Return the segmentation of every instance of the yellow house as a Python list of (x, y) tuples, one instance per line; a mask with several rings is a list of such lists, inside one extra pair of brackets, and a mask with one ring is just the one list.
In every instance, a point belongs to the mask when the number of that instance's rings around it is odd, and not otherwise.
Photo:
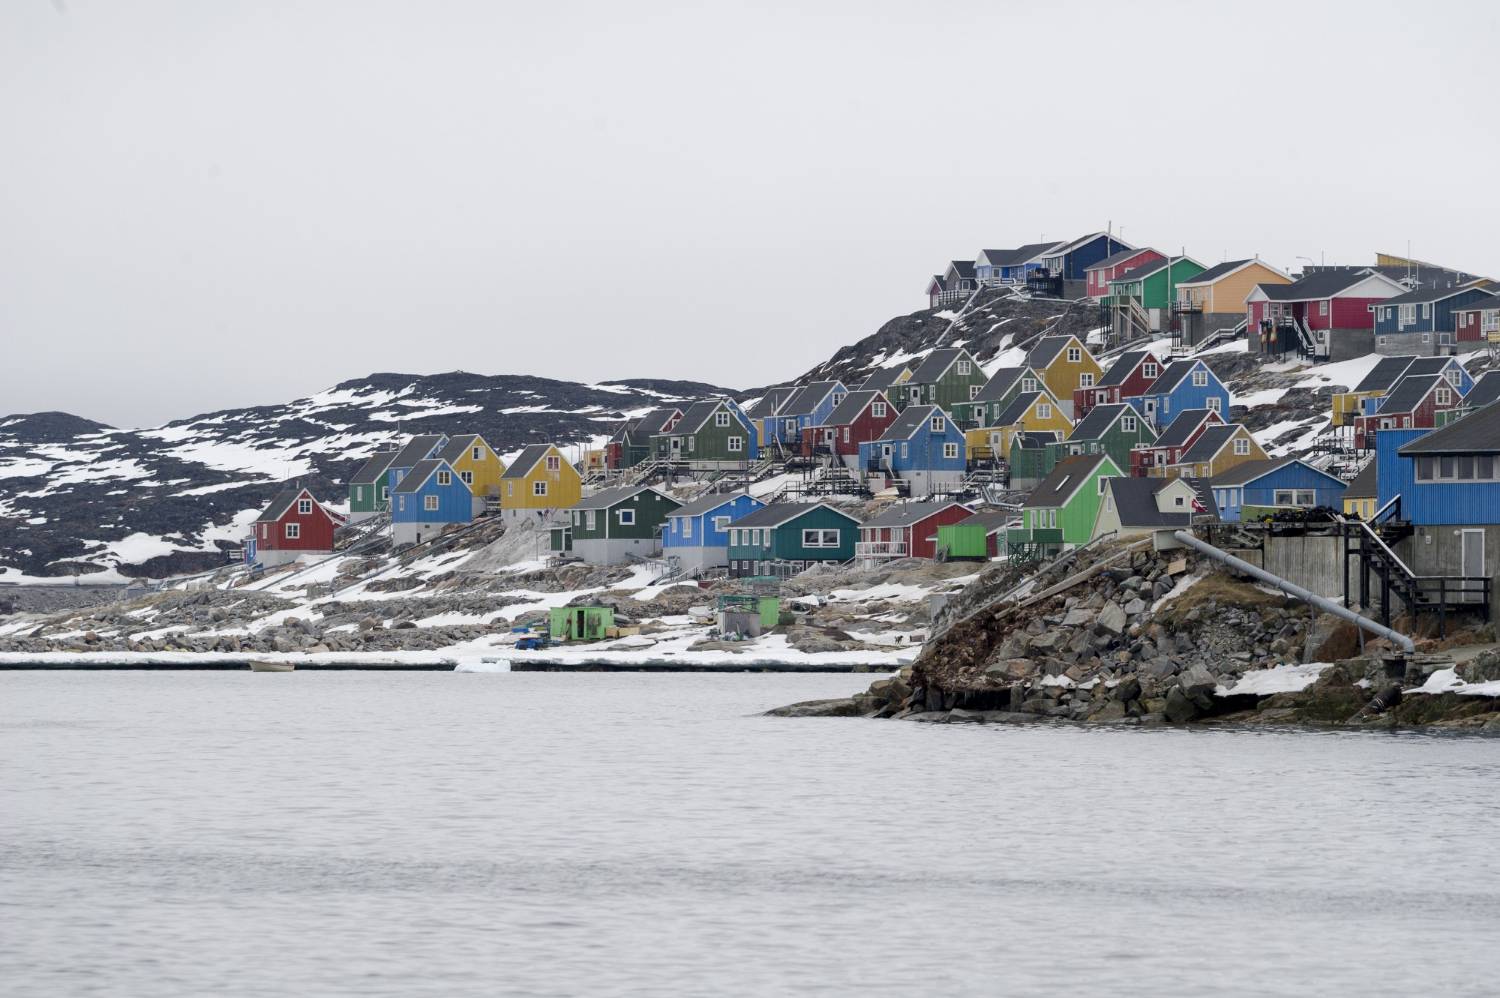
[(502, 516), (510, 520), (531, 519), (542, 522), (555, 518), (560, 511), (572, 508), (581, 500), (582, 486), (581, 475), (553, 444), (538, 444), (525, 447), (502, 475), (500, 501)]
[(1093, 387), (1103, 373), (1101, 367), (1082, 342), (1074, 335), (1044, 336), (1028, 353), (1025, 365), (1041, 372), (1046, 386), (1055, 398), (1067, 400), (1071, 404), (1076, 389)]
[(1377, 468), (1376, 463), (1372, 458), (1346, 489), (1343, 498), (1343, 511), (1345, 516), (1356, 516), (1367, 521), (1372, 519), (1376, 511), (1377, 494), (1376, 481)]
[(997, 418), (992, 426), (965, 431), (967, 460), (985, 460), (1009, 455), (1012, 441), (1016, 433), (1022, 432), (1055, 430), (1064, 438), (1071, 432), (1072, 424), (1055, 397), (1048, 391), (1038, 391), (1018, 395)]
[(1243, 425), (1235, 423), (1207, 427), (1176, 463), (1165, 468), (1167, 477), (1187, 477), (1212, 478), (1238, 465), (1251, 460), (1269, 460), (1269, 456)]
[(482, 436), (475, 434), (460, 434), (451, 438), (437, 456), (449, 464), (468, 487), (473, 498), (473, 510), (476, 515), (483, 512), (491, 501), (498, 502), (501, 492), (501, 480), (506, 469), (502, 460)]
[(1177, 301), (1180, 308), (1206, 314), (1231, 314), (1240, 319), (1246, 314), (1246, 300), (1257, 285), (1284, 285), (1293, 283), (1290, 276), (1256, 258), (1222, 262), (1189, 279), (1177, 283)]

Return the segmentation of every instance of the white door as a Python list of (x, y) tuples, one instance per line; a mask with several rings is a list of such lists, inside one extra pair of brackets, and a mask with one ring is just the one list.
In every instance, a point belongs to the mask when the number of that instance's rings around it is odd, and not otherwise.
[[(1485, 577), (1485, 554), (1484, 547), (1485, 535), (1483, 529), (1465, 529), (1461, 532), (1461, 569), (1463, 576), (1472, 578)], [(1477, 602), (1482, 600), (1482, 591), (1475, 583), (1475, 588), (1466, 592), (1464, 598), (1465, 602)]]

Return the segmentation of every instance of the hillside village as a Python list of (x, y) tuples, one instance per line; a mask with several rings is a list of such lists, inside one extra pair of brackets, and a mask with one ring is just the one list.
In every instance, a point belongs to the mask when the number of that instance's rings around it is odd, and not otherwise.
[(1492, 619), (1500, 549), (1500, 405), (1500, 298), (1484, 277), (1383, 255), (1371, 266), (1312, 266), (1293, 276), (1254, 258), (1211, 265), (1133, 245), (1102, 231), (1064, 243), (979, 251), (928, 282), (929, 309), (894, 322), (797, 381), (743, 397), (721, 390), (641, 408), (583, 443), (560, 438), (506, 451), (481, 431), (425, 432), (384, 439), (331, 492), (294, 478), (226, 548), (235, 563), (175, 583), (175, 589), (212, 590), (208, 604), (150, 595), (138, 629), (114, 611), (0, 626), (1, 651), (115, 648), (148, 652), (302, 650), (331, 655), (455, 647), (557, 658), (560, 643), (590, 644), (589, 659), (744, 655), (879, 667), (910, 661), (940, 607), (995, 562), (1020, 579), (1094, 547), (1136, 542), (1171, 551), (1184, 531), (1378, 618), (1465, 628)]

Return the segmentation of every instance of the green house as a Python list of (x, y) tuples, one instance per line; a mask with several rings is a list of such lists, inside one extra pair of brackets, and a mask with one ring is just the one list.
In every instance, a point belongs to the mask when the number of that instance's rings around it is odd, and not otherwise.
[(826, 503), (780, 503), (767, 506), (735, 521), (730, 525), (728, 554), (731, 578), (795, 573), (820, 562), (842, 563), (853, 559), (860, 526), (859, 519)]
[(573, 549), (572, 538), (572, 525), (555, 525), (549, 528), (549, 549), (553, 554), (562, 555), (571, 554)]
[(1009, 488), (1017, 490), (1028, 491), (1036, 487), (1052, 469), (1058, 461), (1057, 452), (1049, 447), (1064, 439), (1059, 431), (1025, 431), (1014, 434), (1008, 458)]
[(657, 408), (637, 419), (624, 421), (617, 429), (606, 446), (606, 462), (611, 469), (620, 470), (634, 467), (652, 456), (652, 436), (670, 431), (683, 416), (683, 411), (675, 407)]
[(387, 472), (398, 451), (393, 449), (378, 451), (363, 463), (355, 472), (349, 483), (350, 523), (389, 511), (389, 489)]
[(1013, 560), (1032, 560), (1057, 554), (1065, 548), (1085, 544), (1091, 537), (1099, 505), (1103, 478), (1122, 476), (1122, 471), (1108, 454), (1100, 453), (1066, 458), (1058, 463), (1028, 498), (1022, 510), (1022, 525), (1007, 531), (1007, 551)]
[(743, 466), (756, 459), (759, 451), (759, 436), (751, 420), (733, 400), (720, 398), (693, 403), (670, 430), (652, 436), (652, 455), (660, 461), (686, 465), (693, 470), (724, 470)]
[(1137, 444), (1152, 445), (1156, 442), (1156, 434), (1149, 424), (1133, 406), (1121, 403), (1095, 406), (1075, 427), (1066, 440), (1058, 441), (1047, 448), (1046, 472), (1066, 457), (1103, 453), (1108, 454), (1118, 467), (1126, 469), (1131, 467), (1130, 452)]
[(906, 382), (895, 387), (893, 391), (902, 397), (905, 405), (922, 404), (937, 405), (950, 415), (955, 415), (956, 406), (974, 401), (988, 380), (975, 358), (963, 347), (934, 349), (921, 363)]
[(662, 535), (668, 514), (682, 506), (680, 502), (654, 487), (635, 485), (607, 489), (586, 497), (569, 510), (572, 552), (590, 564), (605, 565), (621, 564), (633, 558), (648, 558), (660, 552)]
[(940, 526), (937, 532), (937, 559), (941, 561), (968, 560), (987, 560), (998, 556), (1007, 525), (1014, 516), (1012, 512), (1004, 510), (979, 512), (957, 523)]
[(1170, 259), (1157, 260), (1127, 272), (1109, 282), (1109, 296), (1104, 303), (1112, 304), (1114, 299), (1133, 298), (1143, 309), (1167, 310), (1175, 300), (1177, 284), (1194, 279), (1207, 268), (1186, 255)]
[(1045, 390), (1045, 383), (1041, 374), (1032, 368), (1023, 366), (997, 369), (989, 378), (971, 401), (956, 404), (952, 414), (962, 429), (986, 427), (997, 425), (995, 419), (1021, 394)]
[(552, 641), (596, 641), (605, 639), (607, 629), (614, 627), (614, 612), (611, 608), (599, 606), (570, 606), (551, 608), (549, 623), (549, 635)]

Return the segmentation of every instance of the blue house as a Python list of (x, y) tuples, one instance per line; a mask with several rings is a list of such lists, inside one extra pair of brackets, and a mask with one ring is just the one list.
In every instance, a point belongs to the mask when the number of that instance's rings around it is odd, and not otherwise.
[(1456, 342), (1456, 309), (1494, 300), (1494, 296), (1484, 289), (1472, 286), (1451, 286), (1438, 288), (1421, 288), (1383, 300), (1373, 306), (1375, 317), (1374, 331), (1377, 352), (1393, 354), (1411, 353), (1431, 356), (1439, 345), (1450, 345)]
[(1210, 482), (1221, 520), (1225, 522), (1241, 521), (1243, 509), (1250, 509), (1249, 518), (1254, 519), (1264, 512), (1295, 507), (1306, 509), (1324, 507), (1341, 510), (1343, 496), (1347, 487), (1341, 479), (1313, 467), (1300, 459), (1287, 457), (1273, 460), (1255, 460), (1243, 462), (1214, 477)]
[(668, 513), (662, 540), (663, 556), (689, 576), (710, 568), (728, 566), (729, 525), (764, 506), (763, 502), (745, 493), (729, 494), (711, 493)]
[(1027, 274), (1042, 267), (1041, 259), (1044, 254), (1056, 247), (1058, 243), (1039, 243), (1026, 245), (1011, 249), (990, 249), (982, 250), (974, 265), (975, 278), (981, 284), (1024, 283)]
[(803, 429), (821, 425), (849, 392), (841, 381), (819, 381), (801, 387), (787, 399), (769, 425), (771, 430), (769, 439), (774, 440), (787, 448), (800, 447)]
[(423, 434), (413, 436), (395, 455), (386, 467), (386, 476), (389, 495), (394, 495), (400, 482), (419, 462), (436, 457), (449, 441), (445, 434)]
[(1173, 362), (1167, 366), (1153, 383), (1138, 395), (1126, 397), (1125, 401), (1141, 412), (1154, 428), (1169, 426), (1178, 414), (1189, 409), (1207, 409), (1223, 417), (1228, 415), (1230, 403), (1230, 392), (1202, 359)]
[(1069, 281), (1086, 281), (1086, 270), (1094, 264), (1120, 251), (1136, 249), (1132, 245), (1105, 232), (1095, 232), (1069, 242), (1058, 244), (1041, 256), (1040, 265), (1053, 277), (1060, 277)]
[(438, 459), (426, 459), (416, 463), (392, 491), (391, 502), (392, 535), (395, 546), (418, 543), (436, 536), (448, 525), (471, 522), (473, 512), (472, 493), (448, 462)]
[(932, 495), (955, 493), (964, 481), (966, 466), (964, 434), (954, 421), (937, 405), (911, 405), (876, 440), (860, 443), (860, 466), (864, 468), (873, 488), (884, 488), (899, 481), (911, 498), (925, 498)]

